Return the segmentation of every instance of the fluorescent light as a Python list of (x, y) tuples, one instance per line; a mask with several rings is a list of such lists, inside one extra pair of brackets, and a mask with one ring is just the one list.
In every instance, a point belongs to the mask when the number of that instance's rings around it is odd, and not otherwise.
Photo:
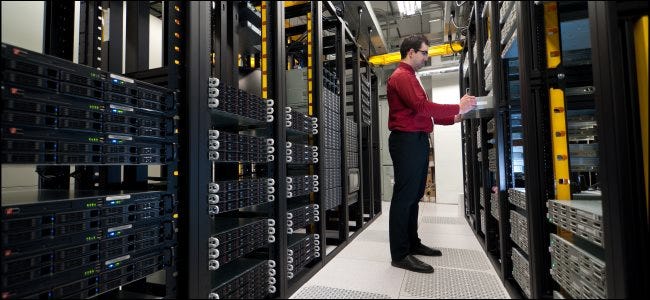
[(439, 18), (434, 18), (436, 19), (429, 20), (429, 23), (436, 22), (442, 20)]
[(428, 69), (422, 69), (416, 73), (422, 77), (426, 76), (430, 76), (436, 74), (440, 74), (445, 73), (454, 72), (459, 70), (459, 66), (453, 66), (449, 67), (438, 68)]
[(405, 16), (414, 15), (416, 12), (421, 11), (421, 1), (397, 1), (398, 8), (401, 14), (401, 15)]

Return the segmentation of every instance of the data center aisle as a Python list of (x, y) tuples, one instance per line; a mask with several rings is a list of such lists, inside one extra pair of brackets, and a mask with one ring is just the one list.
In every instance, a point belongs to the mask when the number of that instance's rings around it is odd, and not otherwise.
[(458, 205), (420, 203), (419, 235), (424, 244), (440, 249), (443, 253), (442, 257), (429, 257), (419, 256), (420, 259), (430, 264), (436, 269), (433, 274), (422, 274), (408, 271), (390, 266), (390, 260), (388, 233), (389, 202), (383, 202), (383, 214), (290, 298), (328, 299), (339, 298), (459, 298), (509, 298), (503, 285), (466, 221), (461, 216)]

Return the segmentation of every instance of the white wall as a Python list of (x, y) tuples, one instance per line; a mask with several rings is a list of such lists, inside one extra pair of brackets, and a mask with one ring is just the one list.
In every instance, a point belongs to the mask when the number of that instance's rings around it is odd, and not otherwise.
[[(149, 23), (149, 69), (162, 67), (163, 63), (162, 52), (163, 54), (163, 24), (161, 20), (152, 15), (149, 15), (150, 22)], [(126, 7), (126, 5), (123, 6)]]
[(45, 1), (2, 1), (1, 26), (2, 42), (11, 44), (34, 51), (43, 53), (43, 35), (44, 13)]
[[(463, 190), (461, 131), (460, 122), (450, 126), (444, 126), (438, 125), (434, 126), (434, 139), (436, 194), (436, 203), (444, 203), (457, 204), (459, 195)], [(458, 80), (458, 72), (452, 72), (450, 73), (440, 74), (432, 77), (433, 86), (432, 93), (434, 102), (442, 104), (458, 104), (460, 98)]]

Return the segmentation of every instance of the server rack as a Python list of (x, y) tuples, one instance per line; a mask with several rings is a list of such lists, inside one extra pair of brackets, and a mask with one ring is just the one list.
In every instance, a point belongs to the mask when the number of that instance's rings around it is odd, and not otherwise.
[(376, 175), (379, 170), (375, 164), (377, 160), (378, 141), (374, 135), (373, 128), (379, 126), (375, 125), (378, 121), (373, 118), (373, 113), (377, 102), (372, 100), (377, 98), (373, 98), (372, 88), (373, 82), (376, 82), (377, 78), (367, 62), (367, 56), (364, 56), (361, 62), (362, 72), (360, 78), (360, 88), (361, 96), (360, 100), (361, 122), (361, 156), (363, 163), (363, 174), (366, 175), (362, 177), (363, 197), (363, 214), (364, 222), (367, 222), (374, 218), (377, 210), (376, 205), (381, 205), (381, 203), (376, 201), (377, 190)]
[[(143, 292), (168, 297), (184, 295), (194, 298), (236, 298), (285, 297), (294, 292), (339, 252), (381, 212), (381, 206), (372, 207), (373, 199), (365, 197), (374, 213), (359, 223), (353, 236), (349, 232), (346, 176), (336, 176), (331, 185), (337, 187), (340, 201), (328, 209), (321, 189), (310, 196), (308, 202), (295, 202), (288, 198), (286, 177), (297, 168), (286, 161), (289, 156), (300, 163), (309, 162), (305, 156), (295, 156), (298, 144), (306, 155), (312, 155), (308, 174), (323, 177), (333, 173), (323, 166), (323, 147), (329, 141), (322, 133), (322, 122), (325, 118), (324, 66), (331, 67), (330, 77), (345, 78), (345, 69), (353, 69), (345, 57), (357, 43), (331, 2), (316, 2), (290, 7), (281, 2), (214, 2), (164, 3), (164, 67), (148, 70), (147, 22), (142, 21), (148, 10), (142, 3), (127, 5), (127, 40), (138, 40), (137, 46), (128, 52), (127, 76), (165, 87), (175, 92), (178, 110), (171, 133), (178, 134), (177, 149), (174, 159), (166, 160), (159, 177), (148, 176), (146, 169), (136, 166), (124, 167), (124, 180), (119, 179), (119, 169), (103, 166), (78, 167), (86, 174), (99, 173), (79, 182), (90, 187), (97, 183), (108, 188), (123, 186), (133, 189), (150, 186), (167, 191), (178, 198), (178, 205), (162, 203), (175, 209), (164, 212), (171, 217), (162, 230), (174, 239), (162, 260), (154, 258), (166, 271), (157, 285), (143, 279), (132, 283), (121, 282), (125, 291)], [(283, 73), (288, 51), (282, 42), (293, 28), (284, 28), (286, 15), (311, 13), (311, 53), (312, 65), (311, 116), (287, 110), (288, 104)], [(104, 9), (96, 2), (89, 2), (81, 11), (88, 37), (84, 36), (87, 63), (121, 71), (121, 14), (110, 14), (110, 41), (102, 41), (100, 53), (96, 43), (96, 17)], [(339, 102), (338, 128), (344, 129), (346, 81), (330, 79), (330, 101)], [(258, 66), (262, 74), (260, 98), (238, 82)], [(66, 170), (57, 165), (42, 167), (43, 187), (68, 186), (66, 180), (46, 180)], [(337, 150), (333, 153), (335, 175), (347, 169), (347, 163)], [(60, 34), (70, 35), (69, 26), (47, 26), (62, 29), (48, 33), (50, 40), (65, 40)], [(71, 13), (71, 5), (55, 4), (50, 11)], [(340, 149), (345, 149), (344, 130), (339, 130), (336, 137), (329, 139), (341, 141)], [(52, 49), (53, 53), (70, 54), (69, 45), (60, 43), (61, 49)], [(110, 2), (111, 10), (121, 11), (124, 3)], [(299, 242), (299, 228), (304, 228), (308, 240)], [(305, 265), (309, 252), (321, 257)], [(260, 41), (257, 51), (251, 49), (252, 36)], [(256, 109), (255, 102), (265, 104), (264, 112)], [(367, 129), (366, 136), (377, 129), (374, 123)], [(366, 158), (368, 167), (377, 162), (373, 158)], [(287, 145), (296, 135), (301, 142)], [(376, 84), (371, 86), (370, 94), (376, 94)], [(65, 20), (52, 18), (50, 25)], [(310, 132), (299, 121), (312, 126)], [(323, 31), (335, 33), (324, 38)], [(362, 191), (368, 183), (359, 182)], [(288, 126), (288, 114), (294, 122)], [(145, 236), (146, 232), (135, 232), (139, 236)], [(335, 247), (326, 252), (327, 244)], [(88, 292), (78, 297), (92, 296)], [(273, 100), (266, 103), (258, 98)], [(149, 266), (137, 265), (138, 270)], [(350, 128), (360, 133), (360, 128)], [(358, 218), (364, 210), (360, 207)], [(51, 17), (61, 16), (52, 12)]]
[[(621, 278), (636, 273), (635, 280), (648, 277), (647, 271), (633, 267), (632, 260), (647, 260), (639, 250), (647, 248), (647, 204), (643, 203), (644, 186), (639, 182), (626, 190), (637, 194), (636, 200), (622, 204), (604, 192), (614, 184), (603, 171), (607, 167), (610, 173), (621, 171), (620, 156), (616, 164), (597, 159), (603, 155), (609, 129), (615, 128), (613, 123), (603, 128), (601, 122), (608, 123), (612, 114), (606, 113), (609, 101), (602, 95), (611, 95), (612, 87), (603, 80), (602, 66), (621, 66), (619, 75), (629, 84), (615, 88), (622, 95), (630, 95), (618, 107), (637, 107), (638, 90), (642, 92), (634, 70), (643, 67), (633, 50), (632, 25), (641, 18), (642, 6), (610, 6), (579, 2), (543, 3), (476, 2), (474, 12), (482, 11), (482, 18), (475, 15), (475, 31), (470, 30), (469, 46), (464, 58), (476, 56), (470, 48), (481, 54), (481, 44), (471, 44), (480, 39), (482, 25), (489, 27), (490, 38), (484, 58), (490, 56), (492, 77), (479, 75), (481, 67), (479, 54), (477, 64), (468, 63), (468, 69), (461, 74), (461, 86), (477, 85), (479, 95), (483, 95), (481, 81), (492, 84), (495, 107), (493, 118), (496, 134), (497, 184), (500, 213), (498, 222), (501, 258), (495, 265), (509, 292), (530, 297), (610, 297), (648, 294), (641, 284), (633, 287), (611, 277)], [(475, 164), (474, 141), (482, 142), (485, 131), (481, 130), (476, 135), (475, 126), (484, 125), (482, 120), (464, 121), (465, 172), (466, 212), (469, 220), (476, 220), (479, 205), (476, 199), (476, 168), (483, 169), (481, 162)], [(644, 148), (633, 141), (621, 150), (638, 163), (636, 168), (626, 168), (643, 179), (641, 152)], [(643, 114), (629, 112), (633, 117), (615, 129), (632, 128), (631, 135), (624, 136), (631, 141), (640, 140)], [(617, 222), (638, 228), (633, 230), (604, 225), (605, 216), (627, 217)], [(640, 247), (627, 247), (623, 241), (607, 241), (607, 237), (619, 236), (630, 233)], [(627, 49), (630, 59), (611, 64), (618, 59), (608, 50), (614, 48)], [(589, 31), (589, 25), (608, 23), (601, 20), (619, 20), (619, 26), (608, 25), (607, 29)], [(613, 41), (602, 39), (604, 32), (616, 37)], [(629, 255), (613, 255), (618, 251), (624, 251)], [(473, 117), (483, 118), (479, 111)], [(477, 231), (481, 241), (484, 235)]]
[[(229, 4), (221, 2), (214, 6), (220, 8), (210, 17), (205, 16), (210, 5), (190, 3), (188, 9), (192, 16), (188, 33), (190, 38), (188, 61), (194, 77), (187, 80), (190, 99), (210, 99), (210, 69), (200, 57), (210, 57), (209, 48), (218, 49), (214, 55), (213, 74), (220, 82), (234, 86), (238, 79), (236, 75), (243, 65), (247, 72), (254, 68), (258, 54), (252, 54), (238, 34), (236, 23), (250, 25), (259, 24), (261, 39), (260, 65), (262, 76), (262, 98), (273, 100), (273, 114), (266, 132), (274, 139), (273, 147), (268, 149), (275, 160), (264, 171), (275, 179), (273, 209), (253, 208), (230, 213), (232, 217), (246, 217), (268, 213), (268, 219), (274, 220), (275, 234), (273, 247), (259, 254), (272, 262), (266, 267), (275, 269), (268, 284), (275, 287), (274, 291), (269, 290), (269, 297), (285, 297), (293, 293), (351, 240), (348, 236), (348, 207), (345, 203), (346, 187), (341, 171), (346, 169), (346, 163), (331, 146), (332, 140), (343, 141), (339, 148), (344, 148), (343, 130), (331, 130), (329, 140), (324, 120), (330, 120), (331, 129), (343, 128), (343, 117), (336, 121), (336, 111), (324, 109), (326, 101), (340, 102), (338, 115), (344, 116), (343, 94), (345, 82), (336, 78), (344, 78), (346, 38), (351, 42), (355, 41), (331, 2), (296, 3), (270, 2), (252, 3), (244, 2)], [(233, 262), (227, 263), (223, 270), (234, 280), (224, 280), (221, 273), (210, 282), (201, 279), (211, 277), (207, 270), (210, 256), (216, 257), (216, 240), (222, 241), (206, 229), (208, 205), (202, 201), (190, 205), (190, 232), (188, 253), (198, 253), (188, 267), (188, 294), (194, 297), (214, 297), (232, 289), (243, 278), (260, 278), (262, 264), (245, 263), (238, 267), (230, 267)], [(189, 186), (198, 188), (190, 198), (216, 200), (210, 191), (205, 189), (209, 176), (223, 176), (229, 172), (237, 173), (237, 168), (215, 170), (212, 174), (206, 167), (206, 149), (216, 148), (217, 144), (195, 133), (224, 126), (232, 131), (236, 128), (224, 122), (224, 112), (219, 112), (220, 118), (207, 118), (202, 111), (224, 103), (220, 100), (198, 101), (191, 111), (188, 128), (197, 128), (190, 137), (190, 152), (198, 154), (189, 166)], [(294, 97), (298, 88), (288, 78), (286, 67), (306, 63), (307, 71), (305, 75), (307, 96), (303, 104)], [(302, 30), (307, 30), (304, 52), (296, 51), (295, 45), (280, 43)], [(308, 23), (285, 28), (284, 21), (299, 16), (307, 16)], [(234, 95), (234, 89), (217, 84), (218, 94)], [(238, 52), (244, 53), (248, 50), (248, 55), (242, 55), (239, 70), (232, 70), (231, 61), (238, 61)], [(325, 52), (338, 55), (332, 62), (324, 62)], [(237, 125), (250, 131), (252, 124), (242, 124), (242, 118), (238, 118)], [(336, 41), (335, 47), (324, 47), (323, 39)], [(326, 197), (323, 192), (324, 185), (336, 188)], [(323, 29), (336, 32), (332, 36), (323, 37)], [(326, 251), (331, 241), (338, 246), (333, 251)], [(255, 57), (255, 63), (247, 64), (248, 57)], [(240, 293), (232, 297), (258, 295)], [(223, 142), (216, 137), (220, 149)], [(261, 20), (256, 20), (256, 9)], [(327, 168), (326, 161), (333, 167)]]
[[(121, 66), (122, 54), (111, 47), (121, 47), (121, 22), (111, 23), (110, 39), (116, 41), (112, 45), (102, 40), (102, 6), (100, 2), (90, 1), (81, 4), (80, 23), (79, 65), (72, 63), (74, 12), (74, 3), (46, 3), (45, 53), (51, 57), (3, 43), (3, 89), (7, 92), (3, 97), (3, 168), (10, 168), (16, 164), (34, 164), (39, 175), (38, 188), (34, 190), (12, 191), (3, 189), (3, 230), (13, 230), (3, 235), (3, 297), (82, 297), (122, 295), (137, 290), (141, 296), (147, 294), (171, 297), (176, 296), (176, 266), (178, 200), (177, 171), (178, 151), (177, 128), (173, 118), (179, 114), (177, 106), (178, 94), (173, 90), (125, 77)], [(161, 175), (157, 177), (148, 176), (148, 167), (158, 165)], [(127, 58), (147, 50), (140, 47), (127, 54)], [(31, 279), (39, 280), (29, 285), (27, 291), (22, 288)], [(19, 156), (15, 151), (33, 154)], [(70, 176), (76, 179), (72, 190)], [(35, 267), (40, 268), (38, 272), (29, 271)], [(38, 243), (30, 246), (28, 240)], [(119, 17), (111, 15), (111, 21)]]
[[(288, 65), (295, 70), (302, 61), (306, 61), (307, 72), (304, 76), (308, 83), (308, 94), (302, 106), (293, 99), (286, 99), (298, 108), (305, 107), (305, 112), (318, 120), (318, 133), (312, 136), (312, 143), (320, 152), (317, 160), (309, 170), (320, 179), (318, 192), (313, 195), (309, 202), (304, 201), (297, 210), (310, 210), (315, 207), (318, 213), (313, 226), (305, 231), (308, 235), (302, 238), (313, 240), (317, 253), (315, 261), (304, 271), (304, 275), (289, 281), (287, 294), (293, 293), (319, 269), (330, 260), (355, 237), (350, 231), (360, 232), (365, 227), (361, 221), (362, 208), (353, 212), (358, 212), (358, 227), (351, 228), (348, 219), (357, 218), (357, 214), (351, 217), (352, 207), (356, 202), (347, 200), (351, 190), (350, 179), (347, 174), (350, 164), (343, 151), (353, 145), (346, 138), (346, 130), (359, 131), (356, 127), (346, 127), (345, 118), (347, 109), (345, 103), (346, 92), (358, 89), (346, 81), (346, 69), (352, 69), (353, 59), (346, 58), (346, 53), (353, 52), (357, 42), (343, 20), (337, 14), (336, 9), (332, 2), (313, 2), (286, 6), (285, 19), (291, 19), (297, 16), (306, 16), (307, 24), (291, 24), (286, 29), (287, 36), (295, 35), (302, 30), (307, 30), (306, 42), (302, 49), (307, 55), (306, 59), (297, 49), (301, 49), (299, 40), (290, 42), (287, 51)], [(354, 190), (363, 188), (364, 184), (356, 177)], [(289, 95), (299, 95), (291, 83)], [(296, 251), (292, 251), (292, 261), (296, 262)], [(360, 152), (356, 150), (354, 157), (359, 161)], [(298, 244), (292, 244), (288, 247), (292, 250)], [(297, 242), (296, 237), (290, 236), (291, 240)], [(361, 144), (358, 139), (354, 145)], [(353, 175), (359, 174), (355, 169)]]
[[(263, 2), (259, 11), (243, 2), (193, 2), (187, 4), (189, 19), (187, 62), (191, 71), (187, 81), (189, 105), (188, 122), (189, 139), (188, 186), (189, 199), (197, 199), (189, 204), (188, 257), (186, 294), (193, 298), (242, 298), (281, 295), (285, 281), (279, 278), (286, 275), (286, 265), (281, 259), (282, 244), (285, 240), (286, 221), (279, 217), (286, 209), (286, 203), (280, 200), (286, 197), (286, 183), (278, 180), (285, 177), (286, 146), (279, 141), (284, 140), (286, 111), (282, 109), (284, 101), (281, 89), (272, 88), (284, 80), (275, 73), (282, 56), (273, 57), (274, 64), (261, 63), (266, 67), (262, 70), (266, 85), (254, 87), (241, 87), (240, 75), (250, 71), (238, 63), (238, 53), (261, 44), (261, 51), (273, 54), (269, 49), (276, 46), (273, 27), (277, 25), (277, 6)], [(240, 34), (249, 34), (253, 37), (240, 42)]]
[[(290, 227), (287, 233), (287, 257), (288, 273), (287, 284), (288, 294), (292, 293), (318, 270), (323, 264), (320, 232), (318, 224), (321, 216), (321, 206), (327, 205), (323, 200), (328, 186), (326, 175), (322, 167), (327, 154), (325, 144), (321, 143), (320, 136), (324, 134), (324, 119), (317, 108), (321, 100), (319, 96), (323, 87), (322, 81), (323, 75), (319, 52), (323, 37), (317, 34), (322, 29), (322, 5), (314, 3), (295, 3), (291, 6), (285, 5), (285, 19), (291, 24), (283, 29), (291, 42), (286, 46), (285, 55), (291, 69), (283, 68), (287, 79), (287, 107), (293, 111), (298, 111), (311, 127), (310, 131), (302, 134), (292, 133), (287, 135), (287, 155), (296, 156), (299, 148), (306, 149), (305, 161), (300, 162), (295, 159), (287, 160), (287, 185), (293, 189), (288, 191), (286, 221)], [(304, 15), (306, 23), (294, 24), (293, 19)], [(305, 34), (306, 43), (296, 37), (295, 32)], [(306, 32), (301, 32), (295, 28), (304, 28)], [(295, 76), (289, 74), (300, 74)]]

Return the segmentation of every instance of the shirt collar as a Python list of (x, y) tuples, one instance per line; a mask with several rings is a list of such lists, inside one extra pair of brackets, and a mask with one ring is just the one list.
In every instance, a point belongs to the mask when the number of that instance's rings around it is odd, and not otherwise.
[(408, 70), (410, 73), (415, 74), (415, 69), (414, 71), (413, 67), (406, 63), (402, 62), (400, 62), (398, 67), (403, 68), (406, 70)]

